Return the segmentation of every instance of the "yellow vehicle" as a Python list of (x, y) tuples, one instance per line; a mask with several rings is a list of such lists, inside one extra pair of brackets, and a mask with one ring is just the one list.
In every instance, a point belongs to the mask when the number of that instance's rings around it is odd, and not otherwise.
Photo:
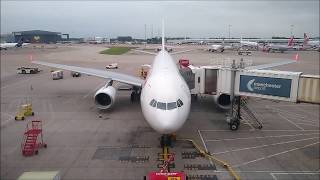
[(32, 106), (29, 102), (29, 104), (24, 104), (20, 106), (18, 111), (15, 117), (15, 120), (24, 120), (26, 116), (34, 116), (34, 112), (32, 110)]

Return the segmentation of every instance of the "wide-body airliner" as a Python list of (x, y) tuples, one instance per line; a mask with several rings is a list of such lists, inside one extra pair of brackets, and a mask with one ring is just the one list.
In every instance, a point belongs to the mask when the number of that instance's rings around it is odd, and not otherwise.
[[(172, 133), (176, 132), (182, 127), (189, 115), (191, 103), (191, 96), (190, 91), (177, 66), (170, 55), (166, 50), (164, 36), (164, 27), (162, 30), (162, 49), (156, 55), (152, 65), (145, 80), (129, 75), (121, 73), (96, 69), (73, 66), (37, 61), (32, 61), (33, 63), (66, 70), (78, 72), (107, 79), (107, 83), (95, 93), (94, 98), (97, 107), (101, 109), (109, 109), (114, 104), (117, 90), (112, 85), (113, 81), (118, 81), (126, 84), (133, 85), (131, 97), (136, 97), (140, 96), (141, 107), (144, 117), (150, 126), (156, 131), (166, 137)], [(277, 63), (269, 65), (263, 66), (263, 68), (268, 68), (273, 66), (286, 64), (292, 62), (286, 61), (288, 62)], [(190, 50), (185, 51), (175, 52), (171, 54), (175, 54), (185, 52)], [(150, 52), (144, 52), (148, 54), (155, 54)], [(143, 52), (142, 50), (138, 50), (138, 52)]]

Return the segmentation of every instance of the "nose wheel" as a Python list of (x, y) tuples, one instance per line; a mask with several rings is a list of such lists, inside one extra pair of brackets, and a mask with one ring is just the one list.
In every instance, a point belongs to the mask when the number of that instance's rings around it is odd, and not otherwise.
[(160, 139), (160, 144), (161, 148), (168, 147), (173, 147), (174, 143), (176, 139), (176, 135), (174, 134), (164, 134), (166, 135), (162, 135)]
[(160, 139), (160, 144), (161, 148), (168, 147), (170, 147), (172, 144), (170, 135), (162, 135)]

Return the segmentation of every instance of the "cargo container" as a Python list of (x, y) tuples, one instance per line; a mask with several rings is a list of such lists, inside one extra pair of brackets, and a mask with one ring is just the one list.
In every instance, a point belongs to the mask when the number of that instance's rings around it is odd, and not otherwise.
[(55, 80), (63, 79), (63, 71), (62, 70), (58, 70), (53, 72), (52, 73), (52, 79)]

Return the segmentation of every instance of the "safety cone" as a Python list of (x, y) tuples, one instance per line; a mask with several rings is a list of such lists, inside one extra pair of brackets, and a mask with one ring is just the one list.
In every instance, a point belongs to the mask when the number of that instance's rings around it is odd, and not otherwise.
[(298, 61), (299, 57), (299, 54), (298, 53), (293, 56), (293, 60)]
[(33, 55), (31, 54), (29, 54), (29, 62), (32, 62), (33, 60)]

